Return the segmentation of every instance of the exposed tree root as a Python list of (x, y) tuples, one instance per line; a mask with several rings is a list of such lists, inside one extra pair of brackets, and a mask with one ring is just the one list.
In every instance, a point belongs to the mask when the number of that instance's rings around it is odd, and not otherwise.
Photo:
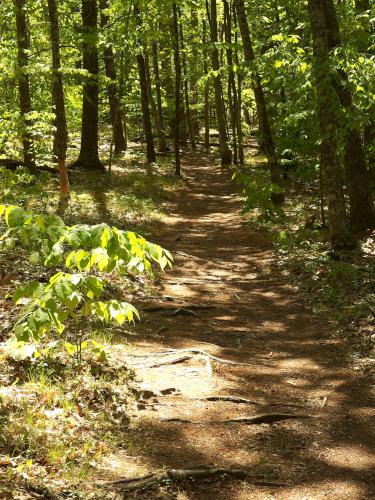
[(191, 400), (206, 401), (213, 401), (211, 402), (219, 401), (223, 401), (232, 402), (238, 404), (250, 404), (262, 406), (281, 406), (290, 407), (303, 408), (305, 406), (292, 403), (287, 403), (281, 402), (271, 403), (263, 402), (255, 400), (250, 400), (245, 398), (234, 396), (222, 396), (211, 396), (200, 398), (191, 398)]
[(202, 356), (210, 359), (220, 364), (232, 365), (243, 366), (253, 366), (253, 364), (240, 362), (219, 358), (210, 354), (205, 351), (198, 349), (194, 348), (181, 349), (179, 350), (170, 349), (159, 353), (160, 356), (178, 354), (186, 353), (190, 353), (194, 355)]
[(240, 362), (219, 358), (210, 354), (205, 351), (198, 349), (194, 348), (190, 349), (187, 348), (178, 350), (170, 349), (163, 351), (142, 355), (133, 355), (130, 357), (138, 358), (142, 358), (155, 357), (159, 356), (162, 358), (166, 356), (180, 355), (179, 357), (172, 359), (168, 359), (151, 365), (143, 364), (141, 365), (146, 368), (151, 367), (159, 367), (167, 365), (175, 364), (183, 362), (193, 358), (195, 356), (201, 356), (211, 360), (217, 363), (226, 365), (243, 366), (253, 366), (253, 364)]
[(177, 307), (173, 306), (158, 305), (152, 306), (148, 306), (143, 308), (143, 311), (148, 312), (163, 312), (174, 313), (180, 309), (194, 311), (208, 309), (216, 309), (217, 307), (218, 306), (210, 305), (187, 304), (182, 304)]
[(264, 486), (278, 487), (287, 486), (287, 484), (251, 478), (250, 473), (244, 469), (228, 468), (203, 468), (181, 469), (171, 469), (164, 471), (139, 477), (127, 478), (122, 479), (101, 485), (103, 487), (109, 489), (114, 489), (120, 491), (134, 491), (144, 489), (163, 484), (167, 482), (189, 480), (203, 480), (212, 478), (229, 477), (249, 481), (253, 484)]
[(241, 417), (230, 419), (207, 421), (194, 421), (178, 418), (171, 418), (161, 419), (162, 422), (171, 422), (187, 424), (196, 425), (202, 425), (200, 424), (210, 425), (236, 423), (249, 425), (266, 424), (270, 424), (275, 423), (279, 421), (313, 418), (309, 415), (296, 415), (290, 414), (272, 413), (270, 414), (263, 414), (250, 417)]
[(163, 361), (149, 365), (144, 366), (147, 368), (156, 368), (164, 366), (173, 365), (179, 364), (189, 360), (192, 359), (192, 356), (184, 355), (186, 356), (183, 356), (166, 361), (163, 362)]

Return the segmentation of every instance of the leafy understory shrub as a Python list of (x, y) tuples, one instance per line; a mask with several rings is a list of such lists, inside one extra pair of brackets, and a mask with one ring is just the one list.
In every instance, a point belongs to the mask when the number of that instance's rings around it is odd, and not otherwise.
[(16, 203), (23, 206), (30, 197), (37, 197), (39, 205), (45, 206), (48, 202), (48, 193), (44, 190), (45, 183), (49, 180), (50, 176), (47, 172), (40, 172), (38, 179), (34, 174), (33, 176), (28, 169), (19, 167), (14, 172), (4, 167), (0, 167), (0, 183), (1, 187), (0, 192), (0, 201), (3, 203)]
[[(18, 206), (11, 206), (0, 205), (0, 216), (4, 220), (6, 228), (0, 240), (8, 249), (22, 247), (27, 253), (30, 263), (58, 269), (49, 279), (48, 283), (34, 281), (18, 288), (13, 295), (14, 304), (23, 306), (13, 328), (13, 335), (20, 348), (30, 342), (39, 343), (55, 332), (61, 336), (67, 328), (67, 322), (72, 323), (74, 342), (64, 341), (65, 348), (81, 362), (83, 349), (90, 348), (102, 361), (106, 358), (103, 346), (91, 339), (86, 338), (87, 323), (92, 319), (100, 320), (105, 323), (112, 321), (121, 325), (125, 322), (132, 322), (139, 317), (138, 311), (131, 304), (114, 299), (104, 301), (108, 275), (114, 273), (121, 275), (140, 273), (152, 276), (154, 263), (162, 270), (172, 265), (173, 257), (168, 251), (130, 231), (126, 231), (104, 224), (67, 226), (61, 218), (56, 215), (33, 214)], [(32, 355), (38, 356), (39, 352), (36, 348)]]
[(242, 213), (246, 214), (256, 209), (259, 212), (258, 221), (268, 221), (278, 217), (282, 217), (284, 213), (283, 209), (279, 206), (275, 205), (272, 200), (273, 195), (279, 194), (284, 191), (277, 185), (269, 181), (267, 171), (262, 175), (263, 172), (257, 171), (256, 176), (252, 175), (252, 169), (244, 170), (242, 168), (235, 171), (232, 178), (240, 186), (243, 195), (245, 199)]

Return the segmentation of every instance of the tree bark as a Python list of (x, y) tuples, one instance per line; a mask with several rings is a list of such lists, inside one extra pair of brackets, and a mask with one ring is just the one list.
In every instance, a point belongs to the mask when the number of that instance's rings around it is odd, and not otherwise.
[[(107, 91), (109, 104), (115, 154), (119, 154), (123, 151), (125, 151), (127, 146), (123, 126), (123, 114), (121, 106), (121, 97), (119, 93), (119, 86), (117, 80), (115, 59), (112, 46), (107, 44), (104, 49), (104, 61), (106, 77), (111, 81), (107, 86)], [(108, 9), (108, 0), (100, 0), (101, 14), (101, 26), (103, 31), (107, 28), (109, 20), (109, 16), (105, 13), (105, 9)]]
[(205, 137), (205, 149), (208, 151), (210, 148), (210, 105), (209, 92), (208, 69), (208, 65), (206, 51), (207, 37), (207, 33), (206, 22), (207, 21), (203, 20), (203, 39), (204, 51), (203, 55), (204, 61), (204, 74), (206, 78), (204, 90), (204, 115)]
[(181, 68), (179, 48), (179, 40), (178, 17), (177, 7), (175, 2), (173, 2), (173, 22), (174, 44), (174, 54), (175, 76), (175, 125), (174, 129), (175, 139), (175, 175), (180, 176), (181, 174), (180, 151), (180, 105), (181, 97), (180, 99), (181, 76)]
[[(372, 185), (370, 175), (366, 165), (366, 158), (361, 136), (361, 132), (359, 127), (356, 123), (356, 111), (353, 104), (352, 94), (348, 86), (348, 79), (347, 74), (340, 68), (337, 72), (337, 77), (333, 81), (340, 105), (345, 109), (348, 114), (348, 119), (344, 125), (345, 138), (344, 141), (344, 163), (350, 206), (350, 223), (354, 232), (361, 232), (369, 228), (374, 227), (374, 219)], [(324, 0), (324, 12), (328, 42), (328, 47), (331, 51), (341, 45), (340, 32), (335, 8), (332, 0)]]
[[(237, 123), (236, 130), (237, 128), (238, 151), (239, 163), (242, 164), (244, 163), (244, 152), (243, 139), (242, 116), (242, 76), (240, 72), (238, 72), (237, 79), (237, 104), (238, 108), (236, 117), (237, 119)], [(234, 41), (235, 43), (235, 62), (238, 68), (240, 64), (238, 50), (238, 34), (236, 28)], [(232, 4), (233, 12), (233, 22), (235, 27), (237, 28), (237, 18), (236, 11), (234, 3)]]
[[(146, 140), (147, 154), (147, 161), (152, 163), (156, 161), (153, 136), (152, 131), (151, 119), (149, 105), (149, 98), (147, 82), (147, 77), (144, 54), (143, 54), (141, 41), (138, 39), (137, 45), (138, 45), (137, 61), (141, 94), (141, 100), (144, 132)], [(141, 14), (137, 4), (134, 8), (134, 12), (138, 28), (142, 29)]]
[(60, 35), (58, 13), (56, 0), (48, 0), (48, 11), (49, 15), (52, 55), (52, 97), (53, 111), (55, 114), (55, 125), (56, 129), (54, 139), (54, 151), (56, 155), (59, 169), (60, 193), (63, 198), (69, 198), (70, 193), (69, 182), (66, 164), (67, 141), (68, 139), (65, 106), (63, 81), (61, 71), (60, 44)]
[(237, 117), (238, 113), (238, 101), (236, 85), (233, 67), (232, 35), (232, 18), (228, 0), (224, 0), (224, 27), (225, 41), (227, 45), (226, 53), (228, 68), (228, 98), (232, 133), (233, 153), (233, 160), (236, 165), (238, 162), (238, 156), (237, 135), (236, 130), (238, 121)]
[(337, 124), (335, 113), (335, 106), (337, 106), (337, 98), (331, 75), (331, 63), (329, 55), (330, 50), (326, 34), (326, 22), (324, 12), (324, 0), (308, 0), (308, 10), (313, 38), (316, 88), (317, 92), (319, 121), (321, 137), (321, 161), (325, 184), (326, 196), (328, 207), (328, 218), (332, 247), (336, 249), (347, 248), (350, 244), (350, 236), (342, 185), (340, 166), (338, 155)]
[(199, 26), (198, 7), (196, 4), (192, 4), (191, 9), (191, 20), (192, 32), (193, 34), (190, 38), (190, 42), (193, 52), (193, 58), (191, 58), (190, 70), (189, 73), (190, 77), (189, 80), (191, 92), (191, 103), (192, 105), (190, 110), (191, 114), (192, 125), (195, 137), (199, 137), (200, 132), (200, 128), (199, 117), (196, 107), (199, 98), (198, 85), (198, 78), (199, 59), (195, 57), (196, 51), (198, 48), (196, 43), (197, 41), (197, 34), (199, 31)]
[(157, 115), (157, 122), (159, 141), (159, 152), (167, 152), (167, 146), (164, 128), (163, 110), (162, 106), (161, 85), (159, 68), (158, 53), (158, 46), (156, 40), (152, 44), (152, 48), (153, 68), (155, 84), (156, 93)]
[(81, 144), (79, 157), (72, 166), (84, 168), (90, 170), (98, 169), (103, 170), (104, 168), (99, 159), (98, 143), (99, 141), (99, 125), (98, 121), (99, 99), (99, 88), (98, 83), (99, 67), (98, 63), (97, 20), (98, 15), (97, 0), (82, 0), (82, 5), (83, 67), (88, 73), (86, 80), (83, 85), (82, 125), (81, 130)]
[(33, 138), (30, 129), (32, 123), (28, 115), (32, 112), (31, 104), (31, 100), (29, 76), (28, 71), (30, 42), (25, 13), (26, 0), (14, 0), (15, 15), (16, 19), (17, 41), (18, 53), (17, 57), (19, 101), (21, 118), (22, 141), (23, 147), (24, 164), (33, 174), (37, 173), (35, 162)]
[(217, 46), (218, 38), (217, 15), (217, 5), (216, 0), (211, 0), (210, 9), (210, 24), (211, 42), (213, 46), (211, 52), (212, 66), (214, 74), (215, 103), (217, 124), (219, 135), (220, 153), (222, 166), (230, 165), (232, 162), (232, 153), (228, 144), (228, 138), (226, 126), (225, 109), (224, 107), (222, 81), (220, 71), (219, 52)]
[[(282, 178), (271, 128), (269, 122), (268, 113), (265, 101), (262, 83), (260, 76), (255, 67), (252, 72), (252, 85), (257, 109), (262, 146), (266, 155), (270, 171), (272, 183), (282, 189)], [(237, 18), (241, 34), (246, 65), (254, 67), (256, 62), (251, 39), (243, 0), (235, 0), (235, 5), (237, 14)], [(275, 204), (282, 204), (284, 200), (284, 192), (273, 194), (272, 199)]]
[[(181, 21), (180, 24), (180, 43), (182, 54), (183, 81), (185, 104), (186, 117), (191, 145), (192, 149), (196, 149), (196, 144), (193, 126), (192, 116), (190, 106), (189, 90), (188, 81), (187, 64), (184, 40), (183, 29)], [(181, 18), (181, 12), (180, 15)]]
[[(367, 123), (364, 127), (364, 143), (366, 148), (368, 163), (370, 166), (370, 173), (373, 185), (375, 184), (375, 105), (372, 101), (370, 108), (367, 112), (369, 118)], [(372, 41), (372, 37), (374, 36), (375, 30), (373, 24), (368, 25), (366, 20), (362, 28), (364, 36), (357, 37), (362, 41), (359, 45), (359, 51), (362, 53), (367, 53), (374, 57), (375, 51)], [(358, 14), (362, 14), (371, 10), (370, 0), (355, 0), (355, 7)]]

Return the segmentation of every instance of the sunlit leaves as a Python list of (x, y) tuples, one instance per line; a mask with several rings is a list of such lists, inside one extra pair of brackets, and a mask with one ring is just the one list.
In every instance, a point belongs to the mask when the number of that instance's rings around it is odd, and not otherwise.
[[(103, 300), (106, 282), (103, 275), (114, 272), (119, 274), (134, 273), (152, 274), (152, 265), (157, 264), (161, 270), (172, 265), (173, 258), (170, 252), (131, 231), (126, 231), (103, 224), (91, 226), (87, 225), (66, 226), (61, 218), (55, 215), (35, 215), (26, 211), (20, 207), (1, 205), (0, 214), (8, 229), (2, 236), (2, 240), (16, 239), (29, 254), (30, 261), (35, 264), (41, 261), (46, 265), (57, 265), (70, 271), (69, 273), (62, 270), (53, 275), (47, 284), (35, 281), (18, 288), (13, 295), (14, 304), (22, 307), (18, 319), (13, 328), (13, 332), (18, 342), (40, 342), (45, 336), (54, 332), (61, 334), (66, 330), (68, 319), (73, 320), (73, 329), (78, 329), (82, 321), (87, 325), (88, 320), (95, 319), (105, 322), (114, 322), (119, 325), (139, 319), (139, 314), (135, 307), (126, 302), (115, 300)], [(84, 340), (74, 345), (66, 342), (65, 347), (70, 354), (78, 354), (89, 344), (101, 360), (106, 358), (102, 346), (93, 344), (91, 340)]]

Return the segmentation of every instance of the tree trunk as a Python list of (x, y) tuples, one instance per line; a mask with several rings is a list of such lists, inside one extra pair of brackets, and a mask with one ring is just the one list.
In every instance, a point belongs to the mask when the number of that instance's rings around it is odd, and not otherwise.
[[(360, 128), (356, 125), (356, 121), (355, 117), (356, 111), (353, 104), (352, 94), (347, 84), (348, 78), (345, 72), (339, 69), (337, 72), (338, 79), (333, 79), (334, 86), (341, 106), (347, 111), (349, 118), (344, 125), (345, 137), (344, 163), (347, 183), (347, 187), (350, 203), (350, 223), (354, 232), (361, 232), (369, 228), (374, 227), (374, 220), (372, 186), (370, 175), (367, 169), (365, 153), (362, 141)], [(341, 45), (339, 26), (334, 5), (332, 0), (324, 0), (324, 11), (328, 41), (328, 47), (331, 51)]]
[(316, 87), (317, 93), (320, 130), (321, 134), (321, 161), (324, 177), (328, 210), (328, 218), (331, 240), (333, 249), (347, 248), (350, 244), (349, 228), (342, 186), (340, 167), (338, 155), (337, 130), (337, 122), (335, 114), (335, 106), (337, 106), (337, 99), (331, 75), (331, 62), (329, 56), (330, 51), (326, 34), (326, 23), (324, 13), (324, 0), (308, 0), (308, 9), (313, 37)]
[(204, 92), (204, 114), (205, 136), (205, 149), (208, 151), (210, 148), (210, 107), (209, 90), (208, 71), (208, 67), (206, 51), (207, 38), (206, 35), (206, 23), (203, 19), (203, 38), (204, 52), (203, 56), (204, 60), (204, 74), (206, 78)]
[(226, 53), (228, 68), (228, 98), (232, 133), (233, 153), (233, 160), (236, 165), (238, 162), (238, 158), (237, 135), (236, 131), (238, 119), (237, 120), (238, 110), (238, 101), (236, 85), (233, 67), (232, 37), (232, 18), (229, 5), (227, 0), (224, 0), (224, 21), (225, 41), (227, 45)]
[[(115, 154), (120, 154), (121, 152), (126, 150), (126, 141), (123, 126), (123, 113), (121, 107), (121, 99), (119, 93), (119, 88), (117, 80), (115, 59), (112, 46), (107, 44), (104, 49), (104, 61), (106, 77), (111, 81), (107, 86), (108, 99), (109, 103), (111, 121), (113, 133), (113, 141), (115, 152)], [(100, 0), (101, 14), (101, 26), (103, 31), (108, 27), (109, 17), (104, 11), (108, 8), (108, 0)]]
[[(364, 127), (364, 142), (367, 152), (367, 157), (370, 168), (370, 173), (373, 185), (375, 184), (375, 105), (373, 102), (367, 112), (369, 118), (368, 122)], [(375, 51), (372, 39), (375, 33), (373, 23), (368, 23), (366, 19), (363, 23), (360, 17), (359, 22), (364, 24), (362, 28), (364, 36), (357, 37), (363, 42), (359, 44), (359, 51), (362, 53), (367, 53), (374, 57)], [(369, 11), (371, 7), (369, 0), (356, 0), (355, 5), (357, 13), (362, 14)]]
[[(262, 140), (262, 145), (269, 165), (272, 183), (282, 190), (282, 178), (272, 133), (268, 117), (268, 113), (265, 101), (262, 83), (259, 73), (255, 69), (252, 74), (252, 83), (258, 116), (260, 133)], [(247, 21), (243, 0), (235, 0), (236, 9), (238, 22), (242, 38), (246, 65), (254, 65), (255, 61), (255, 57), (250, 36), (249, 27)], [(282, 204), (284, 200), (284, 196), (283, 192), (273, 194), (272, 199), (275, 204)]]
[(50, 27), (52, 54), (52, 97), (53, 111), (55, 114), (55, 122), (56, 130), (54, 138), (54, 151), (57, 157), (59, 171), (60, 187), (60, 193), (63, 198), (68, 198), (70, 194), (68, 174), (66, 164), (67, 138), (67, 127), (65, 109), (63, 81), (61, 71), (60, 44), (60, 36), (58, 14), (56, 0), (48, 0), (48, 8)]
[[(141, 41), (139, 39), (137, 43), (138, 46), (137, 61), (140, 85), (142, 110), (144, 134), (145, 134), (147, 151), (147, 161), (152, 163), (156, 161), (153, 136), (152, 131), (151, 119), (149, 105), (149, 98), (147, 82), (147, 76), (144, 56), (143, 54)], [(140, 11), (138, 6), (133, 7), (137, 25), (141, 29), (142, 27), (141, 16)]]
[(81, 144), (79, 157), (73, 166), (85, 168), (91, 170), (98, 169), (103, 170), (104, 168), (99, 159), (98, 143), (99, 141), (99, 125), (98, 121), (99, 95), (98, 77), (99, 73), (97, 40), (98, 36), (97, 29), (97, 0), (82, 0), (82, 25), (83, 47), (83, 69), (87, 70), (88, 75), (83, 86), (82, 125), (81, 134)]
[(191, 20), (192, 32), (193, 34), (190, 40), (192, 42), (192, 48), (194, 56), (191, 61), (191, 67), (189, 73), (190, 77), (191, 101), (194, 109), (190, 109), (191, 115), (192, 125), (195, 137), (199, 137), (200, 132), (200, 128), (199, 117), (196, 107), (198, 100), (199, 96), (198, 87), (198, 78), (199, 58), (194, 57), (198, 48), (196, 44), (197, 38), (197, 34), (199, 30), (198, 6), (196, 4), (192, 4), (191, 9)]
[(33, 174), (37, 173), (34, 154), (34, 145), (32, 135), (30, 129), (32, 123), (28, 115), (32, 112), (31, 103), (30, 86), (28, 70), (28, 56), (30, 49), (30, 43), (26, 19), (25, 10), (26, 0), (14, 0), (14, 4), (16, 20), (17, 38), (17, 45), (18, 49), (17, 62), (19, 76), (18, 77), (19, 102), (20, 106), (21, 122), (22, 137), (24, 164)]
[(193, 124), (190, 106), (189, 93), (188, 80), (187, 67), (186, 54), (185, 50), (184, 41), (183, 30), (181, 20), (181, 13), (179, 13), (180, 21), (180, 42), (182, 54), (183, 79), (184, 87), (185, 107), (186, 113), (186, 117), (191, 145), (192, 149), (196, 149), (196, 144), (193, 126)]
[(156, 93), (157, 113), (157, 125), (159, 132), (158, 131), (159, 139), (159, 152), (167, 152), (167, 145), (165, 136), (164, 125), (162, 104), (161, 89), (160, 74), (159, 69), (158, 52), (158, 48), (157, 43), (155, 40), (152, 44), (152, 48), (153, 66)]
[[(236, 119), (237, 117), (237, 131), (238, 149), (239, 163), (242, 164), (244, 163), (244, 154), (243, 139), (242, 116), (242, 76), (240, 72), (238, 72), (237, 79), (237, 103), (238, 109)], [(240, 64), (238, 52), (238, 34), (236, 28), (235, 35), (235, 63), (239, 69)], [(237, 19), (235, 6), (236, 5), (232, 4), (233, 10), (233, 19), (234, 25), (237, 29)]]
[(219, 52), (217, 46), (218, 39), (217, 16), (217, 5), (216, 0), (211, 0), (210, 11), (210, 24), (211, 42), (213, 46), (211, 52), (212, 66), (214, 73), (215, 104), (216, 110), (216, 117), (219, 135), (221, 163), (223, 166), (230, 165), (232, 161), (232, 153), (229, 147), (226, 127), (225, 108), (224, 109), (222, 82), (220, 72)]
[(177, 7), (175, 2), (173, 2), (173, 22), (174, 44), (174, 54), (175, 76), (175, 125), (174, 129), (175, 137), (175, 175), (179, 176), (181, 175), (180, 154), (180, 104), (181, 70), (179, 47), (179, 40), (178, 17)]

